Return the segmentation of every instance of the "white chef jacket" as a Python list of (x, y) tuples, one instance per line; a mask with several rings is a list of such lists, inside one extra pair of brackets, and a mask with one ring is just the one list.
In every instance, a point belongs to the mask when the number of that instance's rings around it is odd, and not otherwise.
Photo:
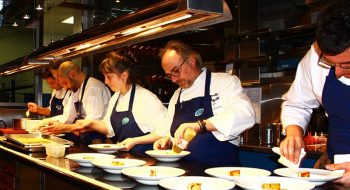
[(68, 102), (70, 96), (72, 92), (73, 91), (68, 91), (68, 93), (66, 89), (62, 88), (62, 89), (58, 91), (57, 92), (54, 88), (51, 94), (51, 97), (49, 102), (49, 106), (47, 108), (51, 109), (51, 104), (53, 97), (55, 97), (59, 99), (60, 99), (64, 98), (62, 102), (63, 107), (65, 107), (65, 106)]
[[(216, 127), (217, 131), (212, 132), (217, 139), (221, 141), (229, 141), (238, 146), (240, 138), (238, 138), (241, 133), (255, 124), (255, 113), (250, 100), (244, 92), (239, 79), (235, 76), (224, 73), (211, 73), (210, 94), (212, 98), (211, 106), (212, 105), (213, 116), (207, 119)], [(175, 111), (175, 105), (177, 102), (180, 90), (182, 90), (180, 100), (180, 102), (191, 100), (191, 99), (204, 96), (206, 69), (203, 69), (201, 73), (194, 82), (192, 86), (186, 89), (177, 89), (170, 100), (166, 120), (165, 130), (158, 134), (162, 136), (166, 135), (170, 136), (170, 130)]]
[[(106, 85), (100, 81), (92, 77), (90, 77), (86, 85), (83, 99), (82, 100), (82, 117), (85, 119), (98, 120), (102, 120), (105, 115), (107, 106), (108, 106), (108, 102), (111, 96), (110, 92)], [(81, 99), (82, 88), (84, 84), (84, 81), (78, 90), (72, 94), (69, 98), (68, 102), (63, 111), (63, 115), (53, 117), (54, 120), (57, 120), (62, 123), (73, 123), (77, 117), (77, 113), (75, 109), (74, 103)]]
[[(282, 105), (281, 118), (282, 123), (284, 127), (291, 125), (297, 125), (303, 128), (305, 132), (311, 117), (312, 109), (319, 107), (322, 103), (322, 97), (323, 89), (325, 82), (326, 78), (329, 73), (329, 69), (323, 68), (318, 65), (319, 57), (313, 44), (310, 49), (300, 62), (298, 66), (295, 78), (289, 90), (283, 97), (284, 101)], [(339, 80), (346, 85), (350, 85), (350, 79), (343, 77), (342, 76)]]
[[(164, 127), (165, 123), (166, 112), (167, 110), (157, 96), (150, 91), (138, 85), (136, 85), (134, 100), (132, 109), (132, 113), (137, 124), (142, 132), (145, 133), (152, 132), (156, 130), (160, 130)], [(112, 112), (116, 111), (120, 112), (123, 111), (127, 111), (129, 107), (129, 102), (131, 94), (131, 87), (128, 92), (124, 96), (119, 93), (121, 92), (116, 92), (112, 97), (109, 102), (108, 108), (104, 120), (108, 128), (108, 133), (107, 137), (113, 137), (115, 134), (113, 128), (111, 124), (111, 116)], [(119, 99), (115, 111), (113, 109), (118, 98), (119, 95)]]

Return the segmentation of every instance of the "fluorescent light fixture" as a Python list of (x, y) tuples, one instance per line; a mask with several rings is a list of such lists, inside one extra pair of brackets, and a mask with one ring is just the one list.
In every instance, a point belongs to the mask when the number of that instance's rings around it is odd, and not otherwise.
[(61, 23), (70, 24), (74, 24), (74, 16), (72, 16), (62, 21)]
[(28, 61), (28, 65), (49, 65), (50, 62), (47, 60), (43, 60), (29, 59)]
[(157, 27), (166, 25), (172, 23), (183, 20), (193, 17), (192, 16), (191, 14), (185, 14), (185, 15), (172, 19), (168, 20), (164, 22), (163, 22), (150, 26), (150, 28), (157, 28)]
[(40, 5), (40, 3), (36, 8), (36, 10), (41, 11), (43, 9)]
[(121, 32), (120, 34), (125, 35), (123, 36), (128, 35), (129, 35), (141, 32), (147, 30), (147, 27), (143, 26), (139, 27), (141, 26), (137, 27), (131, 28)]

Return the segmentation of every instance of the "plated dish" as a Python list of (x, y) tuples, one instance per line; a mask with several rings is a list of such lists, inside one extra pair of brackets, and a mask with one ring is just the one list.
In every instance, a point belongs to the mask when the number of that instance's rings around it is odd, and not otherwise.
[(138, 167), (126, 168), (122, 170), (122, 174), (123, 174), (134, 179), (140, 183), (148, 185), (157, 185), (159, 180), (165, 178), (176, 177), (184, 174), (185, 172), (184, 170), (177, 168), (168, 167), (160, 166), (140, 166), (142, 167)]
[(90, 163), (93, 163), (91, 164), (98, 167), (109, 173), (116, 174), (120, 174), (122, 169), (132, 167), (140, 166), (145, 164), (146, 162), (142, 160), (134, 159), (127, 159), (118, 158), (114, 159), (102, 159), (94, 160)]
[(313, 183), (316, 185), (321, 185), (329, 181), (335, 180), (336, 179), (342, 177), (344, 172), (343, 170), (339, 170), (333, 171), (321, 169), (305, 168), (300, 168), (297, 170), (293, 170), (289, 168), (281, 168), (274, 170), (274, 173), (281, 176), (295, 178), (300, 179), (304, 179)]
[(273, 185), (277, 185), (277, 183), (280, 187), (280, 189), (297, 190), (309, 190), (314, 188), (315, 186), (314, 184), (306, 180), (300, 179), (291, 178), (283, 177), (268, 176), (266, 177), (243, 177), (239, 178), (236, 180), (236, 184), (242, 188), (248, 190), (261, 190), (263, 186)]
[(92, 149), (93, 149), (98, 152), (101, 153), (112, 154), (117, 152), (117, 151), (125, 148), (125, 146), (123, 146), (115, 144), (92, 144), (87, 146)]
[(150, 151), (146, 151), (145, 153), (155, 158), (160, 161), (165, 162), (172, 162), (177, 161), (182, 158), (190, 154), (190, 152), (188, 151), (182, 151), (179, 153), (175, 153), (174, 151), (170, 150), (148, 150)]
[(162, 179), (159, 181), (159, 185), (166, 189), (173, 190), (195, 189), (210, 190), (218, 189), (222, 190), (226, 190), (231, 189), (235, 187), (235, 182), (224, 179), (217, 178), (211, 177), (191, 176), (180, 176), (182, 177), (177, 177)]
[(115, 157), (114, 155), (105, 154), (97, 153), (76, 153), (74, 154), (70, 154), (66, 155), (66, 158), (70, 160), (72, 160), (76, 162), (81, 166), (88, 167), (92, 167), (94, 166), (90, 163), (94, 160), (105, 159), (111, 159)]
[(236, 180), (237, 178), (244, 177), (258, 177), (258, 176), (262, 177), (271, 175), (271, 172), (262, 169), (243, 167), (217, 167), (213, 168), (210, 168), (205, 170), (205, 174), (206, 173), (212, 176), (224, 179), (232, 180)]

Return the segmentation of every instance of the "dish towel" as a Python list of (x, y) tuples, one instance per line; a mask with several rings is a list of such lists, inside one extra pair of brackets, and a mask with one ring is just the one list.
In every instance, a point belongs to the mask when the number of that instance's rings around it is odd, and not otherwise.
[(298, 163), (296, 164), (295, 164), (287, 159), (286, 157), (281, 155), (280, 150), (280, 148), (278, 147), (273, 147), (272, 150), (274, 152), (279, 155), (280, 155), (280, 157), (278, 161), (280, 163), (285, 166), (294, 170), (297, 170), (299, 168), (300, 164), (300, 163), (302, 159), (306, 154), (305, 150), (302, 147), (301, 151)]

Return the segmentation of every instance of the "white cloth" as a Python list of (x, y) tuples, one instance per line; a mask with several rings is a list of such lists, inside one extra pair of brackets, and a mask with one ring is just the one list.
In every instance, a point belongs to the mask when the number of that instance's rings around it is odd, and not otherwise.
[[(316, 51), (314, 46), (312, 45), (310, 49), (300, 62), (298, 66), (295, 78), (288, 92), (283, 96), (284, 102), (282, 105), (281, 118), (282, 123), (284, 128), (290, 125), (297, 125), (303, 128), (305, 132), (311, 117), (312, 111), (313, 108), (317, 108), (322, 102), (322, 93), (326, 78), (329, 72), (329, 69), (323, 68), (318, 65), (319, 56)], [(342, 76), (339, 80), (346, 85), (350, 85), (350, 79), (343, 77)]]
[[(213, 124), (217, 130), (212, 132), (217, 139), (221, 141), (229, 141), (235, 145), (239, 145), (239, 135), (244, 131), (254, 125), (255, 121), (255, 112), (249, 99), (244, 92), (239, 79), (235, 76), (224, 73), (211, 73), (210, 94), (212, 97), (212, 106), (213, 116), (207, 119)], [(191, 99), (204, 96), (206, 69), (203, 69), (201, 73), (194, 82), (192, 86), (182, 91), (180, 99), (180, 102), (191, 100)], [(166, 119), (166, 125), (162, 133), (157, 133), (162, 136), (170, 135), (170, 130), (175, 110), (175, 106), (181, 89), (179, 88), (174, 93), (169, 103), (168, 111)]]
[[(82, 100), (82, 117), (85, 119), (98, 120), (102, 120), (105, 115), (107, 106), (108, 106), (108, 102), (111, 96), (110, 92), (106, 85), (100, 81), (92, 77), (90, 77), (86, 85), (83, 99)], [(84, 83), (83, 82), (78, 90), (70, 96), (68, 102), (63, 111), (63, 115), (56, 116), (51, 119), (56, 120), (63, 123), (73, 123), (77, 117), (77, 113), (75, 109), (74, 103), (81, 99), (82, 88)]]
[[(160, 130), (164, 127), (165, 123), (165, 118), (167, 109), (163, 105), (161, 101), (159, 100), (157, 96), (148, 90), (138, 85), (136, 85), (134, 101), (132, 111), (135, 120), (139, 127), (141, 131), (145, 133), (152, 132), (156, 130)], [(111, 117), (112, 111), (127, 111), (129, 107), (129, 103), (131, 92), (131, 87), (128, 92), (124, 96), (120, 95), (118, 103), (115, 110), (113, 110), (118, 97), (120, 93), (118, 92), (114, 93), (114, 94), (110, 100), (109, 103), (106, 115), (105, 114), (104, 120), (108, 128), (108, 133), (107, 137), (113, 137), (115, 134), (113, 128), (111, 124)]]
[(50, 99), (48, 108), (51, 109), (51, 104), (53, 97), (55, 97), (59, 99), (60, 99), (64, 98), (62, 102), (63, 107), (65, 107), (68, 102), (70, 96), (72, 92), (73, 91), (68, 91), (68, 93), (66, 89), (62, 88), (62, 89), (58, 91), (57, 92), (54, 88), (51, 94), (51, 98)]

